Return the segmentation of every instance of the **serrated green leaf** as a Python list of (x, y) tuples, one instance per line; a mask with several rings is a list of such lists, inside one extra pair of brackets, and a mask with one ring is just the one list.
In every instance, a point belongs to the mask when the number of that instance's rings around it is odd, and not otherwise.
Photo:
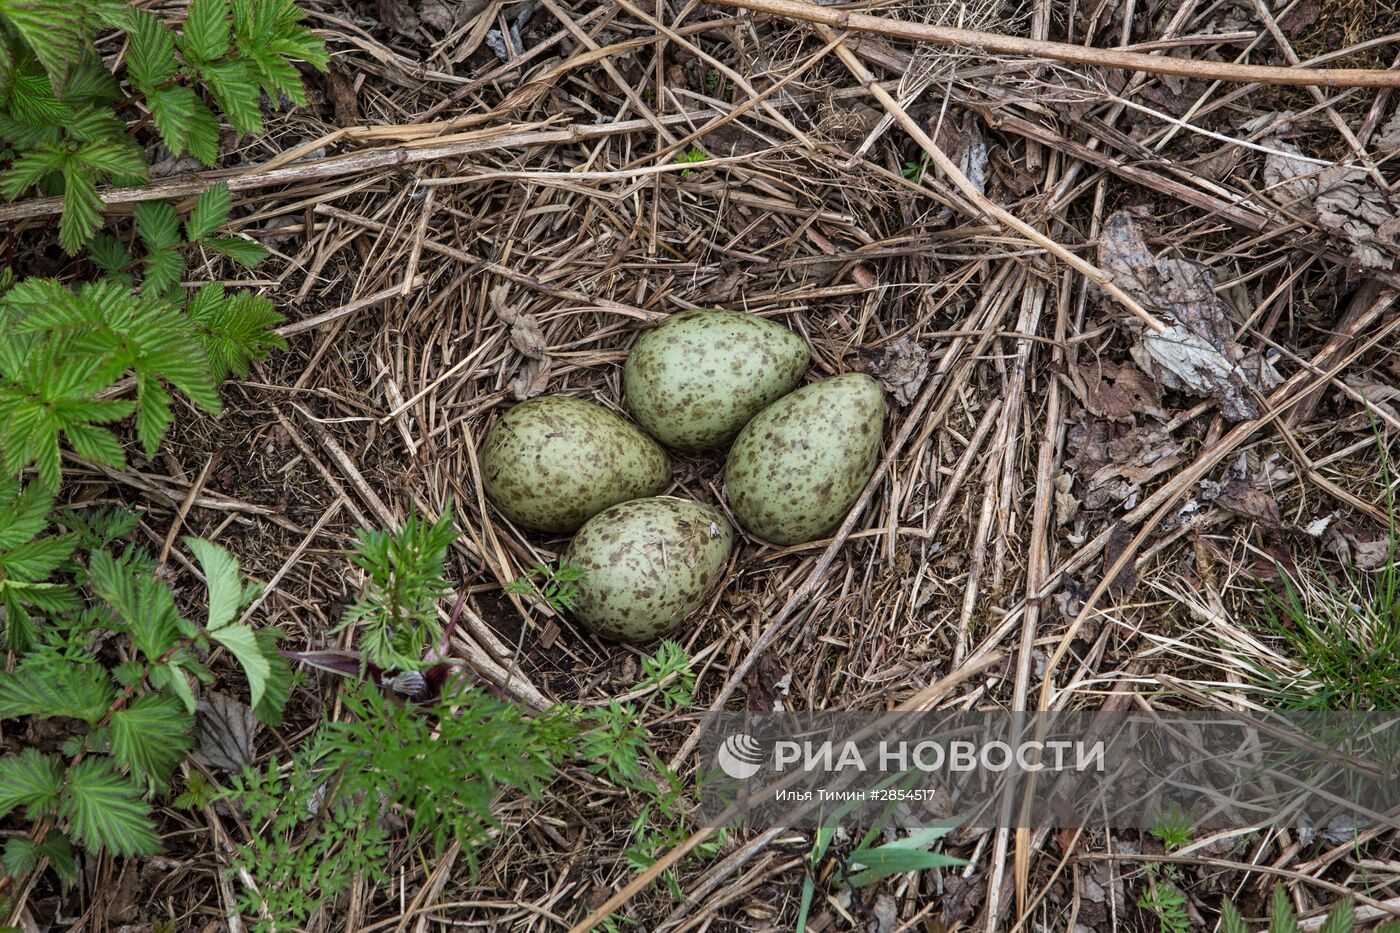
[(1356, 923), (1354, 904), (1349, 897), (1339, 902), (1332, 910), (1319, 930), (1319, 933), (1352, 933)]
[(49, 834), (39, 848), (41, 854), (49, 859), (51, 865), (62, 880), (69, 883), (76, 879), (77, 873), (71, 842), (65, 833), (57, 830), (51, 830)]
[(155, 378), (144, 372), (137, 376), (137, 400), (136, 423), (137, 435), (148, 457), (154, 456), (173, 419), (171, 398)]
[(210, 368), (215, 378), (221, 380), (231, 372), (246, 378), (252, 362), (264, 358), (274, 349), (286, 348), (285, 342), (274, 328), (284, 319), (273, 310), (272, 302), (251, 292), (238, 292), (228, 297), (219, 283), (209, 283), (196, 292), (188, 305), (187, 314), (194, 323), (207, 355)]
[(42, 818), (56, 807), (63, 787), (63, 765), (55, 756), (43, 754), (31, 748), (25, 748), (19, 754), (0, 757), (0, 817), (19, 807), (25, 808), (26, 817), (35, 820)]
[(161, 847), (147, 804), (140, 799), (140, 791), (126, 778), (114, 770), (110, 760), (102, 758), (87, 758), (72, 765), (68, 770), (67, 781), (60, 800), (60, 815), (66, 821), (75, 840), (89, 849), (104, 850), (120, 856), (156, 853)]
[(166, 686), (174, 692), (184, 705), (188, 713), (193, 714), (197, 706), (197, 702), (190, 681), (184, 671), (172, 664), (164, 666), (166, 677)]
[[(37, 627), (23, 602), (20, 599), (15, 587), (9, 585), (0, 587), (0, 605), (5, 611), (5, 645), (12, 652), (22, 655), (31, 649), (38, 637)], [(3, 687), (3, 678), (0, 678), (0, 687)], [(0, 703), (4, 699), (0, 695)], [(1, 712), (0, 718), (4, 718)]]
[(178, 286), (185, 270), (184, 256), (176, 247), (154, 249), (143, 258), (142, 294), (156, 297), (168, 295)]
[(185, 223), (186, 239), (191, 242), (203, 241), (215, 232), (227, 221), (231, 208), (231, 196), (227, 183), (219, 182), (209, 188), (197, 199), (196, 204)]
[(243, 59), (222, 59), (217, 61), (204, 63), (199, 66), (202, 75), (215, 99), (231, 123), (244, 133), (260, 133), (263, 129), (260, 107), (261, 93), (257, 83), (249, 72), (249, 64)]
[(1221, 909), (1221, 924), (1219, 933), (1249, 933), (1243, 919), (1231, 901), (1227, 899), (1222, 902)]
[(195, 556), (205, 577), (208, 590), (208, 615), (206, 626), (211, 633), (232, 623), (247, 600), (247, 592), (240, 581), (238, 561), (223, 547), (212, 542), (193, 537), (186, 537), (183, 542)]
[(188, 58), (197, 61), (209, 61), (223, 56), (229, 49), (231, 32), (228, 14), (228, 0), (195, 0), (190, 6), (183, 32), (183, 47)]
[(254, 704), (254, 711), (258, 720), (269, 726), (276, 727), (282, 724), (283, 712), (294, 682), (294, 673), (288, 660), (278, 652), (278, 644), (281, 634), (276, 628), (262, 628), (255, 632), (260, 653), (269, 663), (269, 674), (261, 702)]
[(49, 614), (71, 611), (79, 606), (79, 598), (67, 584), (48, 582), (24, 582), (13, 580), (0, 582), (0, 588), (6, 592), (7, 597), (12, 597), (21, 603)]
[(147, 172), (144, 151), (133, 142), (116, 143), (105, 141), (96, 141), (83, 144), (74, 151), (72, 158), (76, 161), (99, 171), (118, 176), (145, 178)]
[(123, 244), (115, 237), (106, 233), (98, 233), (89, 244), (89, 254), (94, 263), (107, 275), (112, 276), (122, 274), (132, 261), (132, 257)]
[(60, 221), (60, 245), (68, 255), (74, 255), (79, 251), (100, 225), (102, 204), (91, 177), (70, 159), (64, 166), (64, 192), (62, 213)]
[(246, 268), (251, 268), (263, 260), (268, 254), (268, 249), (261, 244), (248, 238), (235, 236), (226, 238), (204, 239), (201, 244), (228, 256)]
[(194, 90), (180, 83), (151, 89), (146, 96), (146, 103), (151, 112), (152, 119), (166, 147), (177, 156), (188, 149), (188, 141), (195, 108), (199, 103)]
[(29, 46), (43, 66), (55, 88), (61, 90), (71, 69), (79, 62), (88, 39), (88, 30), (84, 18), (84, 6), (71, 0), (0, 0), (0, 15), (12, 25)]
[(271, 674), (270, 661), (263, 655), (253, 630), (245, 624), (232, 624), (209, 632), (210, 637), (228, 650), (238, 661), (242, 667), (249, 684), (251, 705), (256, 708), (261, 702)]
[(130, 49), (127, 59), (128, 72), (134, 85), (145, 94), (178, 74), (179, 64), (175, 54), (175, 46), (173, 34), (161, 24), (155, 16), (144, 10), (134, 7), (130, 12), (127, 30), (130, 37)]
[(64, 433), (74, 452), (81, 458), (92, 463), (98, 463), (114, 467), (122, 467), (125, 463), (124, 451), (119, 439), (110, 430), (80, 421), (74, 421), (64, 425)]
[(138, 233), (144, 245), (152, 252), (176, 246), (180, 243), (178, 214), (173, 206), (165, 202), (154, 201), (140, 203), (135, 210), (135, 215)]
[(6, 841), (3, 856), (3, 864), (5, 872), (10, 878), (18, 878), (27, 874), (37, 866), (41, 857), (38, 845), (29, 837), (25, 835), (12, 836)]
[(195, 722), (178, 698), (157, 694), (148, 694), (136, 698), (125, 708), (114, 713), (111, 719), (111, 755), (124, 767), (138, 777), (163, 788), (168, 783), (175, 769), (193, 743), (190, 733)]
[(188, 132), (184, 149), (207, 167), (214, 168), (219, 158), (219, 123), (210, 109), (197, 97), (189, 118)]
[(1270, 933), (1298, 933), (1298, 926), (1296, 914), (1284, 886), (1280, 885), (1274, 889), (1270, 918)]
[(33, 715), (45, 718), (67, 717), (81, 719), (91, 724), (104, 717), (115, 697), (114, 689), (106, 670), (96, 663), (71, 663), (60, 665), (44, 665), (40, 662), (23, 664), (11, 672), (0, 672), (0, 720)]
[(8, 578), (5, 582), (37, 583), (44, 580), (71, 555), (76, 544), (76, 537), (69, 535), (57, 535), (30, 540), (0, 553), (0, 574)]
[(0, 194), (9, 200), (14, 200), (39, 183), (45, 176), (62, 170), (68, 160), (66, 151), (55, 144), (31, 151), (18, 158), (4, 174), (0, 176)]
[(152, 662), (162, 661), (167, 653), (176, 648), (180, 641), (179, 614), (169, 589), (164, 583), (148, 575), (137, 575), (105, 551), (95, 551), (90, 556), (88, 572), (91, 585), (96, 593), (113, 608), (130, 633), (137, 648)]
[(52, 493), (40, 486), (32, 483), (26, 485), (14, 498), (0, 506), (0, 549), (8, 549), (33, 539), (48, 526), (53, 503)]

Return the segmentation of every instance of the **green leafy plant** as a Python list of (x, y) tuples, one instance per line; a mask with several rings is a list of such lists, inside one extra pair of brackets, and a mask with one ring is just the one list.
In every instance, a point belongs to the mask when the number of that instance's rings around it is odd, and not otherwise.
[(237, 661), (248, 684), (253, 707), (263, 721), (277, 722), (290, 689), (291, 671), (275, 650), (277, 631), (253, 629), (236, 618), (259, 589), (242, 579), (237, 561), (218, 545), (195, 538), (183, 539), (206, 578), (209, 609), (202, 622), (183, 616), (169, 585), (156, 576), (154, 562), (145, 551), (131, 546), (116, 554), (105, 548), (107, 533), (121, 531), (124, 523), (114, 515), (97, 515), (86, 525), (70, 519), (78, 513), (58, 513), (67, 530), (54, 528), (51, 494), (38, 483), (0, 482), (0, 589), (5, 598), (6, 640), (21, 656), (10, 672), (0, 672), (0, 721), (28, 717), (63, 722), (68, 735), (58, 754), (30, 748), (0, 758), (0, 816), (19, 810), (29, 828), (6, 840), (4, 870), (10, 879), (31, 872), (45, 859), (65, 878), (74, 875), (73, 848), (127, 855), (159, 851), (160, 845), (148, 798), (163, 793), (193, 740), (195, 684), (214, 680), (204, 660), (215, 645), (224, 648)]
[[(0, 140), (12, 165), (0, 181), (0, 193), (11, 201), (33, 190), (64, 197), (59, 242), (72, 255), (88, 242), (102, 223), (98, 183), (139, 184), (147, 178), (144, 150), (120, 115), (124, 110), (140, 113), (136, 126), (151, 124), (172, 154), (188, 153), (213, 168), (219, 155), (219, 124), (214, 107), (242, 133), (262, 131), (261, 97), (284, 95), (295, 104), (305, 103), (305, 91), (294, 61), (304, 61), (324, 72), (328, 58), (324, 45), (301, 21), (304, 15), (291, 0), (194, 0), (179, 35), (148, 10), (112, 0), (5, 0), (0, 5)], [(118, 75), (108, 71), (92, 45), (98, 32), (115, 30), (126, 33), (125, 92)]]
[[(325, 723), (289, 762), (273, 762), (238, 778), (219, 796), (246, 811), (256, 831), (239, 853), (238, 864), (258, 882), (243, 895), (248, 914), (272, 918), (253, 923), (259, 933), (296, 928), (345, 892), (356, 877), (387, 882), (388, 850), (395, 820), (407, 826), (409, 842), (436, 855), (455, 842), (472, 867), (498, 828), (496, 808), (503, 797), (538, 798), (552, 784), (559, 769), (573, 763), (643, 799), (626, 861), (639, 867), (686, 832), (679, 781), (650, 749), (634, 708), (616, 701), (600, 707), (560, 706), (537, 715), (451, 676), (433, 699), (412, 705), (367, 681), (358, 682), (342, 696), (346, 720)], [(411, 515), (397, 531), (361, 531), (351, 558), (368, 576), (364, 597), (347, 614), (358, 626), (366, 660), (417, 665), (442, 634), (435, 620), (436, 603), (448, 594), (444, 559), (455, 533), (447, 514), (435, 524)], [(675, 702), (686, 699), (695, 679), (684, 651), (674, 644), (644, 662), (648, 686), (668, 691)], [(197, 802), (204, 789), (188, 785), (184, 795)]]
[[(709, 154), (698, 146), (692, 145), (686, 151), (676, 156), (675, 161), (682, 164), (694, 164), (706, 162), (710, 159)], [(690, 180), (694, 172), (689, 168), (685, 168), (680, 173), (682, 180)]]
[(902, 176), (907, 180), (916, 184), (920, 183), (927, 168), (928, 162), (928, 156), (925, 152), (918, 160), (906, 161), (903, 165), (901, 172)]
[(1286, 709), (1328, 711), (1383, 711), (1400, 709), (1400, 557), (1396, 510), (1385, 447), (1378, 437), (1381, 479), (1386, 490), (1388, 523), (1387, 549), (1375, 571), (1367, 572), (1348, 566), (1338, 577), (1317, 564), (1301, 564), (1296, 574), (1277, 567), (1284, 586), (1281, 594), (1260, 586), (1259, 603), (1264, 629), (1275, 636), (1294, 663), (1290, 671), (1280, 672), (1252, 663), (1265, 692)]
[(1174, 802), (1169, 809), (1156, 815), (1148, 832), (1162, 842), (1164, 849), (1170, 853), (1190, 843), (1193, 832), (1193, 826), (1191, 820)]
[(358, 626), (364, 659), (378, 667), (410, 671), (425, 667), (424, 652), (443, 635), (436, 606), (449, 590), (444, 574), (447, 551), (456, 537), (450, 506), (435, 523), (411, 513), (398, 531), (360, 529), (351, 557), (352, 562), (367, 574), (367, 581), (363, 595), (344, 616), (337, 630)]
[[(856, 799), (841, 803), (834, 811), (824, 814), (815, 832), (808, 856), (808, 868), (800, 896), (796, 926), (797, 933), (805, 933), (818, 879), (828, 859), (836, 859), (838, 880), (852, 892), (894, 875), (937, 868), (965, 866), (967, 861), (928, 850), (956, 827), (956, 822), (926, 827), (881, 845), (875, 845), (885, 828), (891, 824), (898, 799), (893, 797), (851, 852), (841, 853), (831, 849), (844, 819), (858, 803)], [(907, 787), (916, 777), (915, 772), (890, 774), (875, 785), (874, 790), (882, 790), (896, 785)]]
[(517, 595), (530, 595), (535, 594), (553, 610), (560, 613), (567, 612), (573, 608), (578, 597), (578, 584), (586, 575), (586, 571), (581, 567), (561, 558), (556, 564), (539, 563), (518, 578), (506, 583), (503, 588), (505, 592)]
[(1155, 870), (1157, 866), (1149, 866), (1147, 886), (1139, 897), (1136, 906), (1155, 915), (1161, 933), (1190, 933), (1192, 927), (1185, 894), (1171, 881)]
[(675, 642), (664, 639), (655, 655), (642, 659), (642, 680), (638, 686), (639, 690), (655, 689), (663, 706), (667, 710), (690, 707), (696, 682), (691, 660), (684, 648)]
[[(1258, 933), (1297, 933), (1300, 927), (1298, 918), (1284, 888), (1279, 887), (1274, 890), (1268, 926)], [(1318, 929), (1323, 933), (1352, 933), (1356, 925), (1353, 903), (1348, 899), (1337, 904)], [(1248, 926), (1233, 904), (1227, 899), (1222, 903), (1219, 933), (1250, 933)], [(1400, 933), (1400, 922), (1388, 921), (1375, 928), (1374, 933)]]

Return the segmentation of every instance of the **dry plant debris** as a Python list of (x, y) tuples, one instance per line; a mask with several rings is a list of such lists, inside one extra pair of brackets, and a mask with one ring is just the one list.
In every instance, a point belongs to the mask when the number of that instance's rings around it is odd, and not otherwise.
[[(147, 186), (101, 191), (114, 216), (140, 201), (189, 199), (226, 178), (237, 228), (275, 251), (251, 274), (210, 253), (190, 258), (200, 275), (257, 289), (287, 316), (288, 347), (223, 389), (224, 416), (182, 415), (167, 454), (119, 470), (70, 460), (80, 501), (136, 505), (147, 540), (188, 533), (218, 540), (269, 586), (254, 620), (284, 628), (290, 649), (321, 650), (361, 585), (342, 559), (355, 529), (455, 507), (459, 529), (448, 574), (468, 596), (448, 650), (506, 697), (604, 706), (636, 686), (637, 656), (501, 589), (565, 549), (566, 539), (517, 532), (484, 503), (478, 451), (487, 428), (516, 402), (550, 392), (619, 403), (622, 361), (640, 330), (678, 310), (722, 304), (778, 319), (810, 342), (816, 378), (860, 368), (880, 379), (892, 398), (880, 468), (834, 539), (783, 549), (740, 543), (718, 594), (677, 634), (698, 672), (696, 707), (888, 709), (919, 698), (948, 709), (1048, 704), (1060, 708), (1257, 703), (1260, 672), (1299, 675), (1281, 640), (1260, 621), (1259, 592), (1292, 574), (1375, 575), (1392, 559), (1390, 529), (1376, 520), (1396, 494), (1400, 423), (1400, 227), (1395, 4), (1326, 0), (1298, 4), (907, 0), (862, 12), (783, 0), (725, 0), (724, 5), (578, 0), (302, 0), (334, 58), (299, 109), (265, 100), (265, 133), (242, 137), (213, 171), (171, 161)], [(647, 874), (625, 858), (639, 817), (629, 793), (581, 770), (562, 774), (542, 801), (500, 800), (498, 838), (473, 873), (458, 856), (425, 865), (408, 845), (388, 851), (393, 887), (360, 882), (316, 930), (566, 930), (605, 909), (617, 930), (793, 930), (812, 840), (801, 834), (733, 834), (702, 859), (679, 857), (705, 838), (669, 843)], [(827, 861), (807, 930), (1159, 929), (1139, 900), (1163, 843), (1149, 834), (1001, 833), (960, 829), (945, 848), (968, 868), (907, 875), (855, 898)], [(258, 828), (217, 807), (162, 807), (167, 854), (130, 861), (93, 857), (70, 891), (45, 876), (11, 910), (23, 930), (239, 930), (226, 854)], [(1199, 839), (1174, 863), (1192, 929), (1213, 929), (1223, 896), (1260, 918), (1273, 884), (1284, 883), (1310, 930), (1346, 891), (1373, 917), (1400, 916), (1400, 860), (1393, 832), (1332, 842), (1323, 830), (1310, 843), (1284, 834)], [(282, 727), (253, 732), (238, 699), (206, 692), (199, 758), (210, 770), (275, 759), (337, 710), (335, 678), (311, 673), (297, 689)], [(75, 265), (47, 248), (58, 199), (31, 197), (1, 206), (7, 264), (63, 278)], [(691, 775), (695, 716), (644, 706), (657, 755)], [(719, 457), (679, 456), (671, 492), (725, 509)], [(178, 24), (183, 3), (150, 7)], [(14, 747), (58, 738), (4, 734)], [(927, 153), (938, 148), (965, 186)], [(1099, 286), (1118, 288), (1147, 319)]]

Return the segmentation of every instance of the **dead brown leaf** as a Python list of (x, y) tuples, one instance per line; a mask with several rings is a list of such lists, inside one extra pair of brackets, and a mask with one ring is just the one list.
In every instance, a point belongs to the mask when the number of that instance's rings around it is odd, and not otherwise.
[(929, 364), (929, 353), (924, 347), (907, 337), (903, 337), (884, 347), (872, 349), (860, 349), (851, 362), (852, 368), (873, 375), (901, 406), (907, 406), (915, 400), (927, 377)]
[(354, 76), (334, 60), (331, 61), (327, 75), (331, 101), (336, 122), (339, 126), (346, 127), (353, 126), (359, 123), (361, 119), (358, 97), (354, 89)]
[(1214, 503), (1234, 514), (1271, 527), (1281, 527), (1283, 524), (1278, 503), (1274, 496), (1250, 482), (1248, 478), (1236, 478), (1226, 483), (1219, 491), (1214, 499)]
[(509, 284), (500, 284), (492, 289), (488, 296), (493, 312), (510, 326), (509, 341), (526, 359), (508, 384), (508, 390), (513, 398), (521, 401), (537, 396), (545, 390), (552, 365), (552, 359), (547, 352), (548, 344), (537, 319), (531, 313), (515, 309), (507, 300), (509, 289)]
[[(1105, 574), (1126, 551), (1134, 536), (1132, 529), (1125, 522), (1119, 521), (1114, 524), (1104, 548), (1104, 560), (1103, 567)], [(1130, 594), (1136, 586), (1137, 580), (1133, 560), (1129, 559), (1108, 584), (1108, 593), (1117, 600), (1122, 600)]]
[(1146, 414), (1163, 419), (1167, 413), (1161, 408), (1161, 386), (1135, 366), (1104, 361), (1082, 366), (1071, 366), (1070, 386), (1091, 414), (1115, 420), (1133, 422), (1138, 414)]
[(1393, 545), (1389, 535), (1380, 529), (1360, 527), (1344, 523), (1329, 528), (1324, 539), (1328, 547), (1342, 562), (1364, 572), (1380, 571), (1389, 564)]
[(1298, 147), (1282, 139), (1272, 138), (1265, 140), (1273, 151), (1265, 156), (1264, 179), (1276, 196), (1291, 202), (1288, 207), (1305, 217), (1314, 218), (1322, 230), (1349, 243), (1352, 257), (1364, 268), (1391, 270), (1400, 254), (1400, 219), (1396, 204), (1388, 193), (1378, 188), (1362, 168), (1343, 165), (1319, 165), (1306, 159)]
[(1141, 225), (1130, 212), (1120, 210), (1108, 217), (1100, 244), (1100, 263), (1113, 281), (1169, 325), (1164, 333), (1143, 332), (1132, 352), (1137, 364), (1166, 387), (1215, 399), (1226, 419), (1235, 422), (1259, 416), (1252, 393), (1268, 388), (1253, 382), (1239, 363), (1246, 351), (1235, 341), (1227, 305), (1215, 292), (1214, 272), (1203, 264), (1167, 256), (1154, 257), (1148, 249)]
[(1133, 508), (1142, 485), (1179, 465), (1184, 459), (1183, 447), (1166, 432), (1158, 429), (1144, 430), (1135, 427), (1097, 419), (1071, 425), (1067, 438), (1068, 459), (1065, 464), (1078, 474), (1081, 485), (1081, 497), (1086, 508), (1096, 510), (1116, 501), (1125, 508)]
[(196, 709), (196, 748), (191, 756), (206, 766), (232, 772), (240, 772), (255, 760), (253, 740), (259, 727), (252, 708), (238, 700), (222, 693), (211, 691), (198, 701)]

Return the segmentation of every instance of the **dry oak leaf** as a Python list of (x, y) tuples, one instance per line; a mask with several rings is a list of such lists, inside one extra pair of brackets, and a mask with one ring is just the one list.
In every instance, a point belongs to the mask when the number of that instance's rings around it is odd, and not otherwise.
[(1252, 381), (1240, 362), (1247, 354), (1233, 338), (1234, 331), (1225, 302), (1214, 291), (1214, 274), (1209, 267), (1189, 260), (1150, 254), (1140, 223), (1130, 212), (1121, 209), (1110, 216), (1104, 229), (1098, 257), (1105, 272), (1120, 287), (1169, 325), (1163, 333), (1144, 332), (1132, 350), (1133, 359), (1148, 373), (1169, 388), (1215, 399), (1226, 419), (1235, 422), (1258, 417), (1259, 411), (1252, 394), (1269, 386)]

